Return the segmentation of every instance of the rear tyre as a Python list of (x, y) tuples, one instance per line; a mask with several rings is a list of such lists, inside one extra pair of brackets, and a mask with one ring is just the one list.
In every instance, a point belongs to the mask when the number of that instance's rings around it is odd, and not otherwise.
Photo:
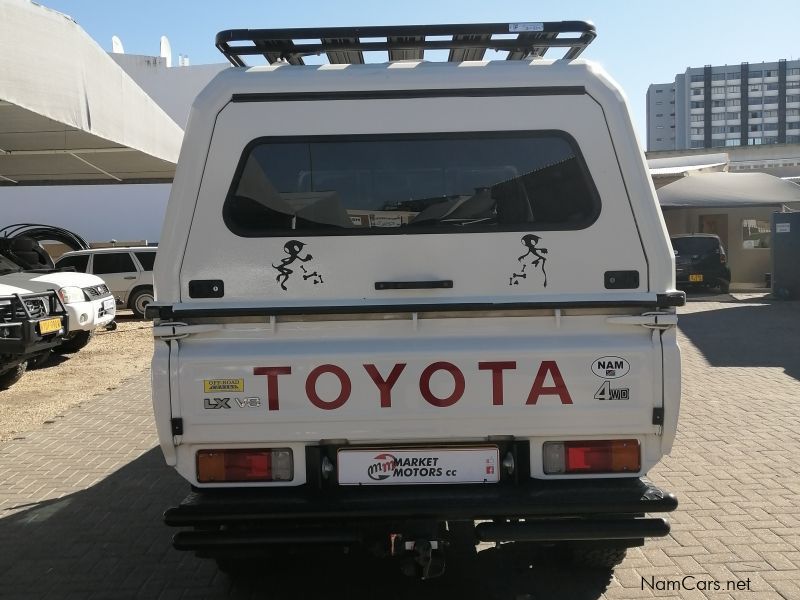
[(7, 389), (22, 378), (27, 368), (27, 362), (23, 362), (0, 374), (0, 390), (3, 390)]
[(719, 288), (719, 289), (721, 293), (725, 294), (729, 293), (730, 287), (730, 282), (726, 281), (722, 280), (724, 281), (720, 281)]
[(627, 549), (615, 547), (578, 547), (571, 548), (571, 560), (575, 565), (580, 566), (594, 568), (605, 568), (612, 569), (623, 561), (626, 555)]
[(94, 330), (90, 331), (80, 331), (72, 333), (63, 343), (56, 348), (56, 352), (71, 354), (79, 351), (89, 344), (94, 335)]
[(129, 305), (136, 318), (144, 318), (145, 314), (145, 310), (147, 306), (154, 301), (154, 294), (152, 288), (142, 288), (133, 293), (129, 301)]

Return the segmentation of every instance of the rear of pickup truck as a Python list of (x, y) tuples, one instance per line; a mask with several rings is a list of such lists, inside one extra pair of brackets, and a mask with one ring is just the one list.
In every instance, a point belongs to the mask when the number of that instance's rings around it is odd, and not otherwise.
[(672, 511), (678, 501), (643, 477), (673, 445), (681, 385), (675, 309), (684, 299), (674, 288), (673, 255), (622, 96), (603, 72), (587, 62), (501, 63), (352, 65), (348, 68), (274, 66), (221, 73), (199, 97), (191, 115), (156, 265), (157, 300), (148, 311), (154, 317), (153, 400), (162, 451), (194, 491), (165, 515), (167, 524), (193, 528), (175, 534), (175, 547), (222, 559), (305, 545), (384, 545), (390, 555), (410, 554), (427, 577), (437, 570), (435, 555), (466, 531), (468, 541), (521, 542), (566, 548), (617, 563), (626, 548), (669, 532), (666, 520), (642, 515)]

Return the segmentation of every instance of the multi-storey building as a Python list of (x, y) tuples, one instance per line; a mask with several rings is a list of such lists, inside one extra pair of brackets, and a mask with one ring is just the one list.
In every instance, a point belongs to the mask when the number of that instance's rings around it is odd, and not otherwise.
[(675, 150), (695, 148), (716, 148), (768, 144), (800, 143), (800, 60), (781, 60), (777, 62), (691, 68), (676, 76), (674, 83), (649, 85), (647, 96), (647, 150)]

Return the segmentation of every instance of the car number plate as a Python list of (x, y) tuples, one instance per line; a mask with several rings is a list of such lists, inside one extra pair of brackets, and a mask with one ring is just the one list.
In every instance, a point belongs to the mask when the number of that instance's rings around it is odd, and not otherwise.
[(692, 282), (702, 282), (703, 280), (703, 275), (701, 274), (690, 274), (689, 277), (689, 281)]
[(109, 311), (115, 308), (115, 300), (112, 298), (108, 298), (103, 301), (103, 308), (105, 311)]
[(499, 481), (499, 451), (497, 447), (475, 447), (473, 448), (424, 448), (404, 449), (380, 448), (349, 450), (341, 449), (338, 453), (338, 481), (340, 485), (393, 485), (471, 483), (495, 483)]
[(42, 320), (38, 322), (39, 332), (42, 335), (59, 331), (62, 327), (62, 319), (59, 317)]

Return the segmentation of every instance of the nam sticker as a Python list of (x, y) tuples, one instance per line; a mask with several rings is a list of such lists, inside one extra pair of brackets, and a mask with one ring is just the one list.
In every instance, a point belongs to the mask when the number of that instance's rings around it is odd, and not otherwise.
[(306, 244), (297, 240), (291, 240), (285, 244), (283, 249), (287, 256), (282, 259), (278, 265), (272, 263), (272, 267), (279, 272), (275, 279), (280, 285), (281, 289), (287, 290), (286, 284), (295, 272), (299, 264), (301, 277), (305, 281), (310, 280), (314, 285), (323, 284), (324, 282), (321, 274), (310, 266), (303, 264), (313, 260), (313, 256), (308, 252), (303, 257), (301, 254)]
[(211, 380), (204, 380), (204, 393), (223, 392), (244, 392), (244, 379), (213, 379)]
[(529, 274), (540, 268), (544, 278), (543, 287), (547, 288), (547, 275), (545, 267), (547, 260), (548, 249), (537, 246), (542, 238), (534, 234), (526, 234), (521, 239), (522, 245), (527, 248), (527, 252), (518, 258), (518, 271), (513, 272), (509, 279), (509, 285), (519, 285), (521, 279), (527, 279)]

